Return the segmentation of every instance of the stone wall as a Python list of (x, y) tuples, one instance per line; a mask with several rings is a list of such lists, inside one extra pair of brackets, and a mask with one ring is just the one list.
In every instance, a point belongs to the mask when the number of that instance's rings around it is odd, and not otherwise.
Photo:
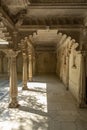
[(37, 73), (41, 74), (54, 73), (56, 72), (56, 53), (52, 52), (38, 52), (36, 55), (36, 74), (39, 74)]

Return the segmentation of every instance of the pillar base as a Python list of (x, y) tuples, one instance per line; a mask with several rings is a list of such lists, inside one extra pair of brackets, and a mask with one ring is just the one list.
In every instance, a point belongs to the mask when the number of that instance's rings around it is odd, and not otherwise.
[(33, 78), (31, 77), (29, 77), (29, 81), (32, 82), (33, 80)]
[(29, 88), (27, 86), (23, 86), (22, 90), (29, 90)]
[(10, 104), (9, 102), (9, 106), (7, 107), (12, 108), (17, 108), (21, 105), (19, 105), (17, 99), (16, 98), (12, 98)]

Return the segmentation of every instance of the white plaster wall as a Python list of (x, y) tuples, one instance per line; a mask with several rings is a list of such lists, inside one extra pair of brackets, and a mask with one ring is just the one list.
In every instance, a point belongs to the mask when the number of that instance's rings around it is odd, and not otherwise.
[[(71, 92), (77, 100), (78, 102), (79, 100), (79, 90), (80, 84), (79, 86), (80, 82), (80, 72), (81, 58), (81, 53), (80, 55), (77, 51), (76, 53), (76, 57), (75, 64), (76, 62), (76, 67), (77, 68), (73, 67), (73, 53), (72, 51), (69, 57), (69, 73), (68, 70), (68, 66), (67, 61), (65, 65), (64, 63), (64, 55), (62, 55), (63, 50), (61, 47), (58, 51), (57, 58), (57, 65), (56, 72), (61, 81), (63, 82), (66, 88), (68, 87)], [(69, 81), (69, 86), (68, 84)]]
[(69, 69), (69, 89), (75, 97), (77, 100), (78, 102), (79, 100), (79, 85), (80, 73), (80, 69), (81, 59), (81, 55), (79, 54), (77, 54), (76, 59), (76, 68), (71, 67), (73, 66), (72, 60), (73, 62), (72, 57), (73, 59), (72, 53), (70, 56)]
[(60, 79), (61, 81), (62, 79), (62, 81), (66, 86), (67, 84), (67, 76), (66, 78), (67, 74), (67, 64), (68, 63), (64, 64), (64, 56), (61, 54), (62, 50), (61, 50), (57, 52), (60, 54), (58, 55), (57, 56), (57, 63), (56, 72), (58, 76)]

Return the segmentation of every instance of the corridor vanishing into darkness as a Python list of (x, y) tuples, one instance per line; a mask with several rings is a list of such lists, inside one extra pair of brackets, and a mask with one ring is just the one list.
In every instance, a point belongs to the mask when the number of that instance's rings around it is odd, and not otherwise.
[[(19, 93), (18, 98), (20, 105), (20, 107), (16, 109), (12, 109), (8, 108), (8, 100), (9, 96), (8, 93), (9, 87), (9, 83), (7, 79), (1, 80), (0, 78), (0, 89), (2, 93), (0, 96), (0, 130), (87, 130), (87, 109), (79, 109), (74, 98), (70, 92), (68, 91), (66, 91), (66, 89), (63, 84), (59, 81), (57, 77), (53, 75), (39, 75), (41, 76), (34, 77), (34, 81), (27, 84), (29, 89), (30, 90), (22, 90), (22, 83), (20, 79), (18, 82), (18, 87)], [(4, 96), (3, 94), (4, 92)]]

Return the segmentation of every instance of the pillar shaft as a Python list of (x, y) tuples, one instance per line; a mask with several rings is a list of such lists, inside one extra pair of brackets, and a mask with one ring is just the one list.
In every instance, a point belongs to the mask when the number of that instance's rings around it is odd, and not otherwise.
[(17, 78), (16, 65), (16, 57), (11, 57), (10, 60), (10, 96), (12, 97), (16, 97), (18, 93), (17, 88)]
[(27, 56), (24, 52), (23, 55), (23, 90), (24, 90), (28, 89), (27, 84)]
[(33, 76), (32, 78), (33, 74), (33, 68), (32, 55), (30, 54), (28, 55), (29, 61), (29, 66), (28, 70), (29, 68), (28, 72), (29, 71), (28, 75), (29, 81), (32, 81)]

